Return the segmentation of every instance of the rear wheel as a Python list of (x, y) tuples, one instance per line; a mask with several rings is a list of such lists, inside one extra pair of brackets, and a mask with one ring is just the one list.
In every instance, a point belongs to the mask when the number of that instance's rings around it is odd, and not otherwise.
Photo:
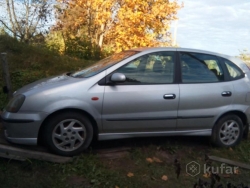
[(49, 119), (48, 123), (45, 128), (44, 134), (44, 138), (50, 150), (54, 153), (65, 156), (70, 156), (77, 155), (87, 149), (91, 142), (93, 137), (93, 128), (88, 118), (80, 113), (76, 113), (70, 112), (69, 113), (63, 112), (65, 113), (58, 114)]
[(243, 134), (243, 124), (240, 118), (236, 115), (232, 114), (228, 114), (228, 115), (221, 117), (216, 124), (213, 130), (212, 136), (212, 140), (214, 144), (220, 147), (231, 147), (237, 145), (241, 141)]

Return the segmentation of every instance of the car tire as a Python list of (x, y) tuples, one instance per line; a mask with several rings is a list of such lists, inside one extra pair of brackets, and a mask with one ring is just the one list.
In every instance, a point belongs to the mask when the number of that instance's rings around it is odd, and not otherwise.
[(243, 124), (241, 119), (236, 115), (232, 114), (228, 114), (220, 118), (215, 125), (212, 132), (212, 141), (216, 146), (223, 147), (232, 147), (238, 144), (239, 144), (242, 139), (243, 133)]
[(56, 154), (64, 156), (72, 156), (77, 155), (81, 153), (88, 148), (92, 140), (93, 136), (93, 128), (91, 123), (87, 117), (82, 114), (74, 112), (65, 112), (56, 115), (50, 118), (44, 130), (44, 139), (50, 151)]

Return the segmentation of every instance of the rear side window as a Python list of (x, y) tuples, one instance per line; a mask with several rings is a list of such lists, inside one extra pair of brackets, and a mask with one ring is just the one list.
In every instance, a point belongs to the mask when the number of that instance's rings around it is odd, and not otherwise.
[(224, 81), (224, 75), (223, 70), (220, 65), (217, 57), (212, 55), (197, 53), (184, 52), (180, 52), (181, 65), (182, 73), (182, 82), (185, 83), (208, 83), (219, 82)]
[(223, 60), (226, 66), (229, 73), (229, 75), (231, 79), (232, 80), (236, 80), (244, 77), (244, 74), (242, 70), (233, 63), (232, 62), (228, 60), (223, 58)]

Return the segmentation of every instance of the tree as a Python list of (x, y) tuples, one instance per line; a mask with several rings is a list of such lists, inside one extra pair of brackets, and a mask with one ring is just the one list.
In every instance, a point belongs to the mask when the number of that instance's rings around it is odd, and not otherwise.
[(148, 46), (170, 45), (170, 34), (168, 30), (169, 28), (170, 22), (176, 18), (177, 11), (180, 7), (176, 0), (171, 2), (168, 0), (64, 0), (63, 2), (66, 8), (58, 8), (58, 21), (55, 28), (61, 30), (71, 38), (82, 36), (87, 36), (93, 46), (97, 46), (101, 49), (106, 48), (110, 48), (114, 51), (121, 51), (121, 50), (135, 47)]
[(14, 38), (18, 39), (23, 42), (28, 43), (35, 37), (35, 35), (44, 33), (48, 28), (46, 26), (51, 16), (53, 5), (53, 0), (20, 0), (16, 1), (12, 0), (5, 0), (5, 3), (2, 3), (6, 10), (5, 16), (0, 16), (0, 22), (7, 31), (8, 32), (13, 35)]
[(58, 21), (56, 29), (60, 29), (66, 34), (72, 38), (81, 36), (85, 35), (93, 45), (97, 45), (101, 48), (103, 44), (103, 40), (104, 36), (108, 30), (111, 26), (115, 19), (115, 17), (112, 17), (112, 11), (115, 6), (116, 2), (113, 0), (72, 0), (68, 1), (60, 1), (68, 6), (64, 9), (60, 9), (61, 7), (58, 8)]
[(52, 51), (59, 52), (59, 54), (63, 54), (65, 51), (65, 42), (61, 32), (53, 31), (55, 32), (51, 31), (46, 37), (46, 45), (48, 49)]
[[(135, 47), (141, 47), (146, 46), (150, 47), (157, 46), (171, 46), (171, 36), (169, 31), (170, 23), (172, 20), (176, 19), (177, 10), (180, 8), (176, 1), (170, 2), (167, 0), (124, 0), (119, 6), (119, 10), (117, 13), (117, 21), (114, 25), (107, 37), (111, 43), (111, 46), (118, 51)], [(112, 43), (113, 39), (115, 43)]]

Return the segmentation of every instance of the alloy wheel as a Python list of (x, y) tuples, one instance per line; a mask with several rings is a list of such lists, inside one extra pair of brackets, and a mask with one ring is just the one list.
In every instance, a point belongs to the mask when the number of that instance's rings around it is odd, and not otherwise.
[(222, 143), (226, 145), (230, 145), (235, 143), (233, 142), (236, 142), (240, 134), (240, 127), (238, 123), (236, 121), (232, 120), (227, 120), (229, 121), (224, 122), (222, 126), (221, 127), (219, 134), (219, 137)]
[(77, 149), (82, 146), (87, 136), (86, 133), (86, 129), (83, 123), (75, 119), (67, 119), (58, 123), (55, 127), (52, 133), (52, 139), (54, 144), (59, 150), (66, 151), (73, 151)]

